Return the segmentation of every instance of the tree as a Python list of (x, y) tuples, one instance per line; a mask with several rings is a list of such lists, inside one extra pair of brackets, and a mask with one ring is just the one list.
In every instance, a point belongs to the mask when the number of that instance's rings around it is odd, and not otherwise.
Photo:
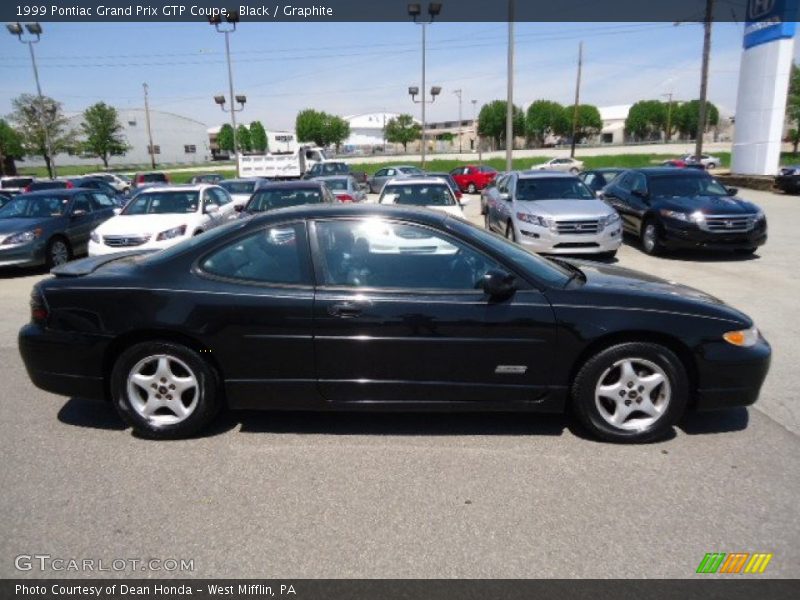
[(268, 141), (265, 129), (260, 121), (252, 121), (249, 130), (252, 150), (256, 152), (263, 153), (268, 150)]
[(22, 139), (23, 148), (26, 154), (32, 156), (42, 156), (45, 161), (50, 177), (53, 178), (52, 159), (53, 155), (75, 149), (76, 143), (76, 133), (68, 128), (68, 119), (64, 116), (61, 103), (51, 98), (45, 96), (41, 97), (29, 94), (22, 94), (12, 100), (13, 111), (11, 118)]
[(24, 155), (24, 151), (21, 135), (4, 120), (0, 118), (0, 175), (16, 175), (16, 169), (15, 160), (21, 159)]
[(239, 152), (248, 152), (252, 151), (252, 146), (250, 136), (250, 131), (246, 126), (242, 124), (237, 126), (236, 135), (236, 141), (238, 148)]
[[(478, 123), (478, 135), (494, 139), (496, 147), (500, 147), (501, 141), (505, 139), (506, 133), (506, 121), (507, 105), (506, 101), (500, 100), (495, 100), (483, 106), (479, 112)], [(525, 121), (524, 114), (521, 108), (513, 106), (513, 133), (515, 137), (524, 135), (525, 129)]]
[(420, 124), (415, 122), (412, 116), (408, 114), (401, 114), (387, 122), (385, 128), (385, 137), (388, 142), (402, 144), (405, 152), (407, 152), (407, 143), (415, 141), (421, 138), (421, 128)]
[[(601, 131), (603, 126), (601, 117), (598, 109), (595, 105), (582, 104), (578, 106), (576, 125), (575, 128), (575, 136), (576, 144), (590, 136), (597, 135)], [(565, 107), (564, 112), (569, 124), (569, 130), (571, 133), (575, 112), (575, 107), (573, 105)]]
[(326, 125), (327, 115), (323, 112), (310, 109), (306, 109), (297, 114), (295, 128), (298, 140), (301, 142), (312, 142), (318, 146), (323, 147), (326, 145)]
[(104, 167), (108, 169), (108, 160), (110, 155), (124, 155), (130, 148), (121, 132), (123, 128), (118, 119), (118, 114), (115, 108), (100, 102), (91, 106), (84, 111), (81, 126), (84, 138), (80, 145), (82, 152), (90, 156), (97, 157), (103, 161)]
[(655, 100), (645, 100), (635, 103), (631, 108), (625, 122), (625, 130), (628, 135), (638, 140), (651, 140), (659, 138), (662, 131), (666, 134), (667, 114), (667, 106), (662, 102)]
[(792, 130), (794, 135), (790, 131), (790, 139), (793, 144), (793, 153), (797, 154), (800, 140), (800, 69), (794, 62), (791, 70), (786, 112), (786, 118), (790, 124), (796, 125)]
[(217, 144), (220, 150), (232, 153), (234, 149), (233, 132), (233, 127), (229, 124), (222, 125), (218, 134), (217, 135)]
[[(678, 131), (685, 137), (691, 139), (696, 139), (698, 134), (698, 127), (700, 103), (699, 99), (680, 104), (676, 109), (673, 109), (673, 121)], [(719, 112), (716, 106), (710, 102), (707, 102), (706, 119), (706, 128), (710, 126), (716, 126), (719, 121)]]
[(530, 105), (527, 111), (525, 127), (526, 133), (534, 142), (538, 146), (543, 146), (547, 137), (553, 135), (564, 135), (569, 129), (569, 122), (566, 117), (563, 106), (559, 103), (546, 100), (537, 100)]
[(350, 124), (344, 119), (340, 117), (331, 115), (327, 115), (325, 126), (325, 131), (326, 145), (334, 145), (337, 153), (339, 152), (340, 145), (350, 136)]

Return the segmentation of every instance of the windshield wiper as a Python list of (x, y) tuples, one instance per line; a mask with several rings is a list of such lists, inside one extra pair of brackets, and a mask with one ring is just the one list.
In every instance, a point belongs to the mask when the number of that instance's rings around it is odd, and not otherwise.
[(586, 277), (583, 271), (576, 266), (564, 260), (552, 257), (547, 257), (550, 261), (554, 262), (559, 265), (571, 272), (570, 279), (569, 277), (568, 283), (573, 280), (577, 278), (582, 279), (585, 283)]

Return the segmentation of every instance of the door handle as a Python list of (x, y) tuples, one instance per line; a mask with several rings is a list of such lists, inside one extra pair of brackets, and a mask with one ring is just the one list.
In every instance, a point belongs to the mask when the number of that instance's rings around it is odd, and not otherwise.
[(358, 304), (350, 302), (344, 302), (332, 305), (328, 309), (328, 313), (332, 316), (343, 318), (354, 318), (360, 316), (363, 311), (362, 307)]

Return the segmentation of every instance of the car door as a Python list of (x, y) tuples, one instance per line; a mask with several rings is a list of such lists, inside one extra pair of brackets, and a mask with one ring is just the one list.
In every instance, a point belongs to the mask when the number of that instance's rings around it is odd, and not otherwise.
[(554, 359), (555, 329), (553, 312), (543, 294), (520, 279), (520, 289), (510, 298), (500, 302), (487, 297), (479, 285), (484, 274), (491, 269), (505, 269), (493, 258), (445, 232), (414, 223), (369, 217), (318, 220), (311, 224), (312, 248), (317, 285), (314, 307), (314, 353), (321, 395), (331, 403), (366, 402), (511, 402), (534, 401), (546, 392)]
[(93, 226), (96, 227), (108, 219), (114, 216), (114, 211), (116, 205), (112, 197), (107, 193), (98, 190), (90, 193), (93, 210), (94, 219), (93, 220)]
[(74, 254), (86, 253), (91, 232), (96, 225), (98, 216), (93, 213), (92, 205), (90, 196), (87, 191), (86, 193), (78, 193), (73, 196), (71, 205), (68, 211), (66, 233)]
[(491, 228), (500, 233), (504, 234), (509, 221), (512, 217), (512, 209), (513, 201), (510, 194), (510, 183), (513, 175), (505, 175), (497, 184), (496, 190), (491, 199), (493, 210), (491, 214)]
[(633, 207), (631, 205), (631, 191), (633, 180), (634, 172), (628, 171), (618, 177), (609, 185), (604, 188), (604, 200), (612, 206), (619, 213), (624, 230), (631, 233), (638, 233)]
[(650, 208), (650, 204), (648, 188), (646, 176), (642, 173), (633, 171), (630, 185), (631, 189), (628, 198), (626, 218), (630, 224), (629, 230), (637, 235), (641, 233), (641, 229), (645, 215)]
[(215, 227), (221, 224), (226, 220), (226, 216), (222, 212), (221, 207), (216, 196), (212, 192), (212, 188), (207, 188), (203, 191), (202, 198), (202, 211), (205, 223), (204, 228), (207, 230)]
[(208, 189), (209, 194), (213, 197), (219, 207), (219, 211), (222, 217), (222, 221), (233, 219), (237, 218), (238, 214), (235, 210), (235, 205), (229, 193), (221, 187), (214, 187)]

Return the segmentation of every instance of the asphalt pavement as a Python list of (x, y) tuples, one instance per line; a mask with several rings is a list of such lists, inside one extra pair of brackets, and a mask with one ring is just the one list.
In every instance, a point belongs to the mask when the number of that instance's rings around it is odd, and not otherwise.
[[(16, 348), (16, 331), (27, 319), (29, 290), (43, 271), (0, 271), (0, 451), (3, 460), (0, 469), (0, 577), (91, 576), (96, 573), (15, 570), (16, 556), (38, 554), (67, 559), (186, 559), (195, 562), (192, 572), (137, 571), (105, 572), (102, 576), (301, 577), (492, 577), (692, 577), (706, 552), (770, 552), (774, 555), (764, 576), (797, 577), (800, 572), (800, 482), (800, 412), (797, 399), (800, 322), (796, 319), (800, 285), (800, 198), (744, 190), (741, 195), (760, 203), (769, 217), (770, 241), (752, 258), (686, 253), (650, 259), (629, 243), (618, 254), (618, 263), (706, 290), (750, 314), (772, 344), (775, 358), (760, 400), (753, 408), (688, 416), (668, 440), (648, 445), (618, 446), (588, 440), (570, 418), (561, 416), (250, 413), (229, 413), (203, 438), (173, 442), (151, 442), (132, 436), (108, 405), (54, 396), (35, 389), (27, 378)], [(478, 197), (474, 195), (466, 214), (479, 223)]]

